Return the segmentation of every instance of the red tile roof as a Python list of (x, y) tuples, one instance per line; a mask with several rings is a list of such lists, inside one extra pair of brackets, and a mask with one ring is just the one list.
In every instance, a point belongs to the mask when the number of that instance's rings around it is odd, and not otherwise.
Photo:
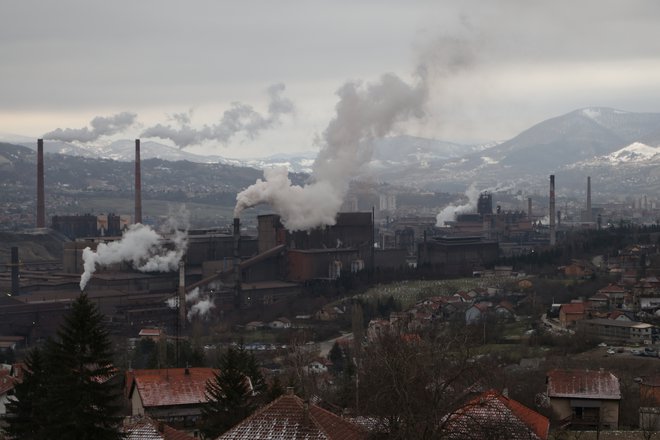
[(548, 397), (592, 399), (610, 399), (617, 400), (621, 398), (621, 394), (619, 380), (614, 374), (604, 371), (582, 370), (552, 370), (547, 373), (548, 393)]
[(494, 390), (489, 390), (469, 402), (459, 410), (450, 416), (447, 426), (449, 433), (449, 438), (461, 438), (469, 432), (469, 438), (474, 439), (484, 438), (490, 438), (489, 435), (495, 430), (511, 439), (534, 439), (547, 440), (550, 422), (547, 418), (512, 399), (506, 397)]
[(132, 378), (132, 383), (130, 387), (129, 398), (137, 391), (145, 408), (151, 407), (198, 404), (206, 401), (206, 384), (208, 380), (213, 378), (216, 370), (209, 368), (177, 368), (175, 369), (147, 370), (135, 370), (129, 373)]
[(367, 440), (367, 432), (361, 428), (322, 408), (312, 404), (305, 410), (305, 402), (300, 398), (291, 394), (282, 396), (259, 410), (224, 434), (216, 440), (259, 440), (263, 439), (280, 440)]
[(562, 304), (559, 312), (563, 312), (565, 314), (581, 314), (585, 313), (586, 304), (582, 302), (580, 303), (574, 303)]

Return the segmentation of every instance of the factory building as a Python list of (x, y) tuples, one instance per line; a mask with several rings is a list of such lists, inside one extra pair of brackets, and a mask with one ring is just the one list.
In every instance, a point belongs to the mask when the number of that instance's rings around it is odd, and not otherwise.
[(450, 237), (433, 237), (423, 242), (418, 245), (418, 265), (427, 265), (437, 269), (441, 273), (448, 276), (470, 276), (475, 268), (492, 266), (496, 262), (498, 255), (498, 245), (497, 241), (484, 239), (480, 236), (472, 236)]

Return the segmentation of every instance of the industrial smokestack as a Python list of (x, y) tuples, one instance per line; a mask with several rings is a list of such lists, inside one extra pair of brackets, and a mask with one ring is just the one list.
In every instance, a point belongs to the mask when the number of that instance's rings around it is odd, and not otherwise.
[(135, 143), (135, 218), (134, 223), (142, 223), (142, 212), (141, 189), (141, 175), (140, 152), (140, 140), (136, 138)]
[(19, 258), (18, 247), (11, 247), (11, 295), (15, 296), (19, 295), (20, 291), (20, 287), (19, 262)]
[(185, 327), (185, 323), (187, 314), (186, 309), (185, 286), (185, 264), (182, 259), (179, 263), (179, 285), (178, 289), (179, 325), (179, 334), (182, 335)]
[(528, 219), (532, 219), (533, 212), (532, 211), (532, 198), (530, 197), (528, 197), (528, 207), (527, 211)]
[(587, 213), (586, 219), (589, 223), (593, 221), (592, 214), (591, 191), (591, 178), (589, 175), (587, 178)]
[(561, 227), (561, 220), (562, 216), (561, 214), (561, 210), (558, 210), (557, 213), (557, 226), (558, 228)]
[(550, 240), (550, 245), (554, 246), (556, 243), (555, 216), (556, 214), (555, 207), (555, 176), (550, 174), (549, 206), (549, 218)]
[(38, 228), (46, 228), (45, 215), (45, 206), (44, 173), (43, 143), (43, 139), (38, 139), (37, 164), (37, 203), (36, 226)]
[(240, 267), (240, 256), (239, 252), (240, 244), (240, 219), (237, 217), (233, 219), (233, 233), (234, 245), (233, 260), (236, 293), (237, 297), (240, 291), (241, 278)]

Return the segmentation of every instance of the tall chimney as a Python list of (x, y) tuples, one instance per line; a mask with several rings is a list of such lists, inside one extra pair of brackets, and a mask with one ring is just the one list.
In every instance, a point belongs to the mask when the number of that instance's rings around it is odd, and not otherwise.
[(18, 247), (11, 247), (11, 295), (15, 296), (19, 295), (20, 291), (20, 287), (19, 264), (19, 258)]
[(589, 175), (587, 178), (587, 208), (586, 206), (587, 212), (586, 221), (591, 222), (593, 221), (592, 214), (591, 190), (591, 178)]
[(179, 263), (179, 282), (178, 295), (179, 317), (179, 335), (182, 335), (185, 328), (185, 324), (187, 313), (186, 309), (185, 294), (185, 264), (182, 259)]
[(36, 226), (38, 228), (46, 228), (45, 216), (44, 173), (43, 141), (43, 139), (38, 139), (37, 164), (37, 203)]
[(240, 261), (240, 218), (233, 218), (233, 237), (234, 241), (233, 258), (233, 264), (235, 283), (235, 288), (236, 300), (238, 301), (240, 297), (241, 282)]
[(556, 213), (555, 208), (555, 176), (550, 174), (549, 206), (549, 218), (550, 240), (550, 245), (554, 246), (556, 243), (555, 218)]
[(135, 216), (134, 223), (142, 223), (142, 211), (141, 188), (141, 175), (140, 152), (140, 140), (136, 138), (135, 143)]
[(530, 197), (528, 197), (528, 211), (527, 216), (528, 214), (528, 219), (531, 221), (533, 215), (532, 206), (532, 198)]

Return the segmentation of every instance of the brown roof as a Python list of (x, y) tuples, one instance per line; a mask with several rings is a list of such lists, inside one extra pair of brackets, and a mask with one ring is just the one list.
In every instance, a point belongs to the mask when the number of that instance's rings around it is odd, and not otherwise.
[(367, 431), (314, 404), (309, 405), (307, 411), (305, 408), (307, 404), (300, 398), (292, 394), (282, 396), (254, 413), (249, 417), (216, 439), (219, 440), (258, 440), (262, 439), (285, 440), (361, 440), (367, 439)]
[(604, 371), (582, 370), (552, 370), (547, 373), (548, 393), (548, 397), (592, 399), (612, 399), (617, 400), (621, 398), (621, 392), (618, 378), (612, 373)]
[(209, 368), (176, 368), (174, 369), (150, 370), (135, 370), (129, 373), (132, 376), (129, 395), (131, 399), (133, 392), (138, 392), (145, 408), (151, 407), (198, 404), (207, 401), (206, 392), (206, 384), (208, 380), (213, 378), (216, 370)]
[(463, 434), (470, 433), (469, 438), (477, 439), (482, 437), (476, 433), (483, 431), (484, 438), (489, 438), (488, 434), (492, 429), (503, 430), (501, 434), (506, 433), (508, 438), (515, 439), (537, 439), (544, 440), (548, 437), (550, 421), (546, 417), (509, 398), (494, 390), (490, 390), (473, 399), (455, 413), (450, 416), (447, 426), (450, 438), (462, 438)]
[(585, 313), (586, 304), (582, 302), (578, 303), (574, 303), (562, 304), (560, 310), (562, 312), (565, 314), (581, 314)]

